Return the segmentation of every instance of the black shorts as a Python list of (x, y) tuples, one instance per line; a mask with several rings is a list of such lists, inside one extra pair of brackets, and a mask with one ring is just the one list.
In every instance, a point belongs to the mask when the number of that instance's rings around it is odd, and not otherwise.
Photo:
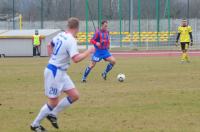
[(189, 42), (181, 42), (181, 50), (187, 50), (189, 47)]

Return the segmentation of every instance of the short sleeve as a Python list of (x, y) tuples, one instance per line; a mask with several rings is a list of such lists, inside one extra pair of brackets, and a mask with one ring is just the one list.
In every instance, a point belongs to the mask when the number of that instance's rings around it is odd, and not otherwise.
[(77, 41), (74, 39), (72, 39), (68, 46), (67, 51), (71, 58), (72, 58), (76, 55), (79, 54), (78, 50)]
[(191, 32), (192, 32), (192, 27), (190, 26), (188, 26), (188, 31)]
[(50, 43), (52, 47), (54, 47), (56, 42), (57, 42), (58, 37), (60, 34), (60, 33), (54, 37)]
[(53, 48), (55, 46), (55, 42), (54, 44), (53, 39), (50, 43)]
[(181, 33), (181, 27), (179, 25), (178, 29), (178, 33)]

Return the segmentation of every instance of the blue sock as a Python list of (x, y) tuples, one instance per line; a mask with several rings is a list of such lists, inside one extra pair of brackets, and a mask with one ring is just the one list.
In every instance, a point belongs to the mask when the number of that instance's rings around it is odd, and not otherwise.
[(71, 105), (73, 102), (72, 98), (69, 96), (68, 95), (67, 100), (68, 100)]
[(89, 74), (91, 70), (91, 68), (89, 67), (87, 67), (84, 73), (83, 78), (85, 80)]
[(109, 63), (106, 68), (104, 72), (104, 74), (106, 74), (112, 69), (114, 65), (110, 63)]

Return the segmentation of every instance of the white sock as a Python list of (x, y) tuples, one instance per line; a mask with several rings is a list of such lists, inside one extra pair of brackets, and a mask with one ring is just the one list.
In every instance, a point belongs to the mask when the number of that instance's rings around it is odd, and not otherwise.
[(60, 112), (65, 108), (69, 107), (72, 103), (71, 99), (68, 97), (67, 97), (63, 98), (63, 99), (59, 101), (58, 105), (55, 107), (51, 113), (56, 116), (57, 116), (59, 112)]
[(39, 113), (36, 118), (32, 124), (33, 127), (38, 126), (39, 126), (41, 121), (51, 112), (51, 109), (46, 103), (41, 109)]

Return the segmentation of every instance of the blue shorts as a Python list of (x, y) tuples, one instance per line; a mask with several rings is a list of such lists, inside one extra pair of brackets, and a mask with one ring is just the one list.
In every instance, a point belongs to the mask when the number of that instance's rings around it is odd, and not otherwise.
[(110, 52), (107, 50), (96, 50), (94, 54), (92, 56), (92, 61), (97, 62), (101, 61), (103, 58), (105, 60), (107, 58), (111, 56), (112, 56)]

